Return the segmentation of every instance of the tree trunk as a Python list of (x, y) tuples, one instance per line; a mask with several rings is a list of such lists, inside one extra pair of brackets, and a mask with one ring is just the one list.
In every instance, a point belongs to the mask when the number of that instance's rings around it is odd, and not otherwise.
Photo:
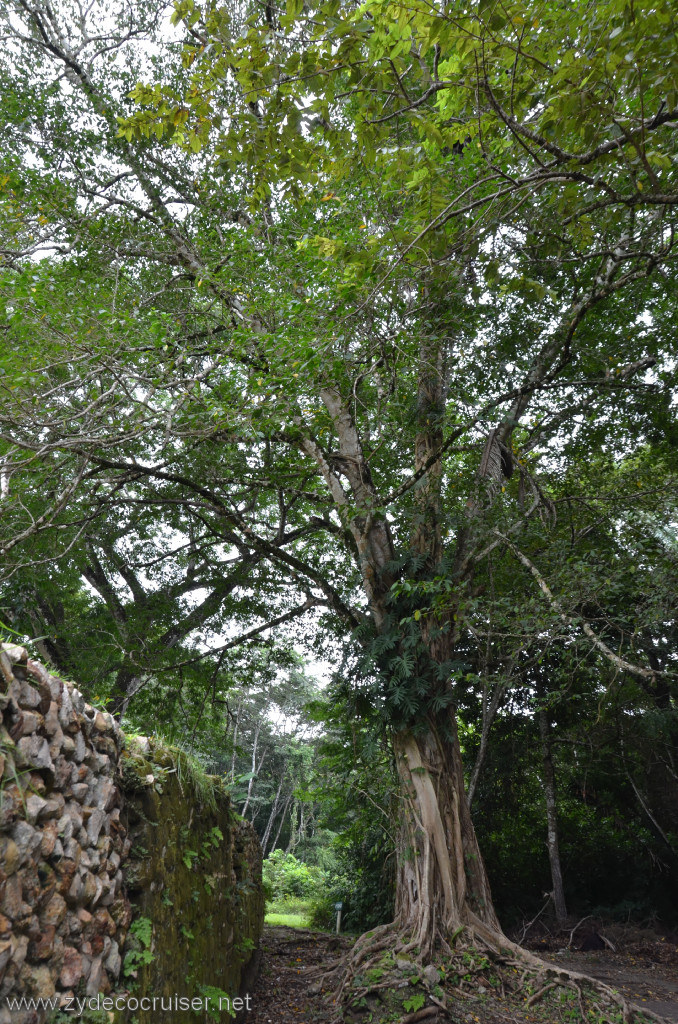
[[(458, 638), (456, 601), (452, 595), (444, 608), (419, 608), (421, 642), (411, 680), (430, 681), (421, 711), (393, 733), (393, 745), (400, 782), (402, 806), (402, 831), (397, 851), (396, 926), (405, 945), (425, 957), (462, 927), (495, 948), (505, 941), (494, 911), (489, 886), (467, 804), (456, 720), (450, 710), (450, 681), (439, 668), (450, 661)], [(352, 534), (373, 625), (378, 633), (387, 632), (400, 617), (392, 592), (395, 547), (386, 516), (373, 514), (379, 500), (350, 406), (337, 390), (329, 388), (320, 393), (335, 428), (336, 446), (330, 463), (313, 437), (305, 436), (302, 448), (316, 461), (347, 530)], [(446, 331), (433, 328), (422, 337), (419, 355), (414, 466), (419, 482), (414, 492), (414, 512), (408, 548), (417, 561), (416, 578), (426, 583), (440, 572), (444, 553), (442, 536), (440, 497), (442, 470), (439, 454), (443, 439), (446, 398)], [(401, 650), (399, 639), (392, 650)]]
[(113, 690), (114, 696), (109, 706), (109, 710), (115, 719), (120, 721), (125, 714), (131, 699), (143, 683), (142, 677), (131, 667), (126, 662), (118, 670)]
[(402, 829), (398, 858), (396, 898), (396, 920), (400, 930), (408, 935), (411, 947), (417, 947), (422, 955), (430, 953), (439, 940), (466, 926), (487, 942), (497, 943), (502, 935), (494, 910), (488, 881), (466, 801), (460, 749), (454, 719), (450, 717), (444, 737), (435, 722), (429, 722), (426, 732), (402, 731), (393, 737), (403, 802)]
[(261, 727), (261, 721), (257, 726), (254, 737), (251, 764), (251, 770), (246, 799), (243, 807), (240, 813), (242, 817), (245, 817), (251, 798), (254, 782), (256, 775), (256, 756), (258, 743)]
[(549, 723), (545, 708), (541, 707), (538, 712), (538, 718), (542, 755), (542, 784), (545, 798), (547, 818), (547, 842), (553, 889), (553, 899), (557, 923), (563, 923), (567, 918), (567, 914), (559, 850), (555, 774), (552, 755)]
[(235, 773), (237, 750), (237, 741), (239, 726), (239, 722), (241, 707), (241, 702), (238, 703), (234, 725), (232, 740), (232, 753), (230, 775), (230, 781), (232, 785), (235, 780)]
[(273, 804), (263, 836), (261, 840), (262, 856), (266, 858), (268, 843), (277, 812), (281, 793), (285, 776), (285, 769), (281, 774), (278, 787)]
[(290, 793), (286, 800), (285, 804), (281, 813), (278, 828), (270, 850), (270, 854), (274, 852), (277, 846), (282, 830), (289, 807), (293, 797), (293, 793)]
[(472, 806), (482, 771), (484, 767), (489, 744), (489, 735), (505, 691), (505, 684), (502, 680), (494, 684), (491, 697), (488, 701), (488, 689), (489, 683), (486, 672), (483, 676), (483, 701), (481, 735), (479, 749), (469, 782), (467, 793), (467, 803), (470, 810)]
[[(396, 891), (396, 923), (408, 937), (408, 944), (427, 957), (440, 940), (465, 927), (494, 946), (503, 938), (493, 906), (489, 884), (467, 804), (457, 725), (453, 712), (444, 704), (441, 713), (428, 712), (427, 720), (394, 735), (394, 747), (403, 803), (402, 831), (398, 856)], [(445, 350), (436, 331), (421, 342), (417, 404), (418, 429), (415, 452), (415, 471), (428, 465), (428, 471), (415, 495), (418, 511), (410, 541), (411, 550), (425, 559), (424, 578), (439, 571), (443, 550), (440, 523), (440, 486), (442, 466), (435, 456), (442, 444), (445, 403)], [(451, 601), (447, 609), (424, 614), (421, 627), (422, 640), (427, 650), (420, 668), (431, 677), (431, 704), (437, 689), (445, 696), (449, 683), (437, 680), (434, 669), (450, 660), (456, 643), (457, 627)]]

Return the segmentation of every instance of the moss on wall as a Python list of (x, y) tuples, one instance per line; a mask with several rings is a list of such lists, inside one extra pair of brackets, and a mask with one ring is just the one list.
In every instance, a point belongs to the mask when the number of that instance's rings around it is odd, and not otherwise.
[(174, 997), (197, 998), (218, 991), (236, 997), (258, 944), (263, 926), (264, 902), (261, 884), (261, 850), (252, 826), (232, 812), (228, 793), (219, 779), (207, 776), (182, 752), (146, 738), (131, 739), (121, 757), (126, 822), (133, 843), (125, 875), (137, 925), (133, 924), (126, 951), (127, 982), (137, 996), (157, 998), (157, 1011), (139, 1010), (134, 1015), (140, 1024), (157, 1022), (162, 998), (162, 1018), (177, 1024), (195, 1024), (196, 1020), (229, 1019), (225, 1010), (212, 1019), (209, 1014), (178, 1009), (165, 1013)]

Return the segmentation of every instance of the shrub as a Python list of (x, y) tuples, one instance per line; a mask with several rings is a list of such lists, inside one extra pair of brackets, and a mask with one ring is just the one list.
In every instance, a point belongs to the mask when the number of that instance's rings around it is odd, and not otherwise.
[(289, 897), (315, 897), (320, 895), (324, 887), (326, 875), (320, 868), (303, 863), (291, 854), (276, 849), (263, 863), (263, 880), (268, 899), (277, 901)]
[(342, 929), (351, 932), (362, 932), (393, 919), (393, 887), (388, 866), (374, 864), (368, 858), (360, 868), (348, 861), (343, 872), (332, 874), (328, 879), (323, 893), (312, 902), (309, 921), (313, 927), (332, 930), (336, 921), (335, 903), (342, 902)]

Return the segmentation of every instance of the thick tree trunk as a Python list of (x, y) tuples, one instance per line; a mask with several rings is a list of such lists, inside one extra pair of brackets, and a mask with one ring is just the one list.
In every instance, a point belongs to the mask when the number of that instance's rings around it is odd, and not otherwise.
[(546, 711), (543, 707), (538, 710), (538, 718), (542, 757), (542, 785), (545, 798), (547, 818), (547, 842), (552, 881), (553, 902), (557, 921), (562, 924), (567, 918), (567, 912), (559, 849), (555, 774), (552, 755), (549, 724)]
[[(462, 928), (495, 947), (504, 939), (493, 906), (490, 889), (466, 799), (463, 769), (456, 720), (447, 703), (439, 713), (429, 712), (427, 720), (393, 736), (403, 804), (402, 831), (397, 868), (396, 897), (396, 923), (409, 944), (425, 957)], [(440, 520), (440, 491), (443, 465), (434, 457), (442, 445), (446, 392), (446, 353), (437, 330), (421, 341), (417, 404), (418, 427), (415, 451), (415, 472), (428, 465), (428, 470), (416, 494), (417, 511), (410, 542), (411, 550), (424, 558), (423, 578), (438, 572), (444, 552)], [(458, 631), (452, 600), (446, 609), (428, 612), (422, 619), (421, 636), (427, 652), (420, 669), (431, 677), (431, 703), (438, 688), (445, 697), (448, 683), (436, 678), (435, 668), (452, 658)]]
[[(464, 929), (496, 948), (505, 941), (493, 908), (490, 890), (467, 804), (456, 722), (448, 704), (450, 682), (439, 669), (451, 659), (459, 635), (455, 601), (451, 597), (445, 608), (420, 608), (421, 647), (417, 655), (416, 677), (429, 680), (430, 688), (419, 716), (393, 733), (393, 744), (400, 781), (402, 805), (402, 832), (397, 852), (396, 925), (401, 941), (424, 957), (447, 942), (455, 931)], [(337, 446), (330, 462), (310, 435), (303, 440), (304, 450), (316, 460), (347, 529), (353, 536), (371, 618), (377, 631), (388, 630), (399, 617), (392, 601), (394, 547), (386, 516), (373, 514), (379, 500), (350, 406), (337, 390), (327, 388), (321, 395), (336, 431)], [(421, 339), (418, 372), (414, 471), (421, 476), (415, 492), (409, 548), (418, 561), (417, 576), (424, 583), (439, 573), (444, 556), (440, 499), (442, 468), (440, 458), (446, 402), (446, 329), (444, 325), (434, 325)]]
[(423, 955), (427, 955), (439, 941), (461, 928), (468, 927), (485, 941), (496, 943), (501, 937), (501, 930), (493, 908), (489, 884), (465, 797), (461, 755), (453, 719), (448, 722), (448, 735), (444, 737), (434, 722), (423, 733), (399, 732), (393, 737), (403, 805), (396, 894), (396, 920), (400, 930)]

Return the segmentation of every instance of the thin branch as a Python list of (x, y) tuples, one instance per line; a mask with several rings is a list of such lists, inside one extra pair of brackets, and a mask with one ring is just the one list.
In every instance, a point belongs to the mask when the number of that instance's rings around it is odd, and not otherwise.
[(59, 513), (63, 510), (79, 485), (88, 464), (88, 459), (84, 458), (82, 464), (75, 477), (62, 491), (50, 508), (32, 522), (30, 526), (6, 542), (0, 549), (0, 557), (4, 556), (11, 550), (29, 537), (50, 527)]
[(517, 548), (510, 539), (495, 529), (494, 533), (505, 543), (515, 556), (532, 574), (553, 609), (557, 612), (558, 616), (565, 624), (575, 627), (580, 627), (595, 647), (619, 669), (640, 677), (646, 679), (654, 680), (657, 675), (663, 675), (667, 674), (644, 668), (627, 661), (616, 654), (595, 634), (589, 623), (582, 619), (578, 621), (566, 613), (537, 568), (525, 554)]
[(200, 654), (193, 658), (168, 666), (168, 670), (174, 670), (194, 664), (212, 655), (222, 653), (247, 642), (267, 630), (300, 616), (313, 607), (327, 605), (326, 601), (316, 598), (308, 597), (304, 603), (258, 626), (218, 647)]

